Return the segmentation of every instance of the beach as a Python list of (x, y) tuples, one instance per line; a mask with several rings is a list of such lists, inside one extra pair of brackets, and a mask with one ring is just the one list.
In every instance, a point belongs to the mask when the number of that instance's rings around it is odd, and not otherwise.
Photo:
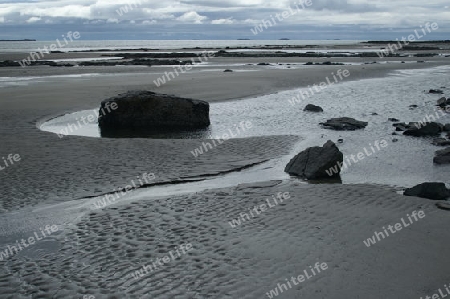
[[(429, 140), (391, 135), (394, 130), (387, 117), (397, 117), (404, 121), (417, 121), (432, 113), (439, 97), (423, 91), (442, 88), (449, 97), (448, 73), (450, 69), (449, 49), (444, 45), (438, 56), (424, 57), (216, 57), (177, 76), (158, 87), (153, 81), (174, 71), (174, 66), (150, 66), (0, 67), (0, 113), (0, 157), (17, 154), (21, 159), (0, 172), (2, 191), (0, 198), (0, 253), (49, 224), (59, 228), (29, 248), (13, 251), (0, 264), (0, 298), (141, 298), (267, 298), (278, 287), (280, 298), (418, 298), (433, 294), (448, 283), (447, 225), (449, 212), (438, 209), (432, 200), (401, 195), (402, 190), (420, 182), (438, 180), (448, 184), (448, 166), (433, 166), (434, 147)], [(212, 130), (195, 138), (109, 138), (87, 137), (81, 133), (61, 138), (55, 133), (41, 130), (41, 126), (65, 114), (100, 108), (100, 101), (130, 90), (146, 90), (207, 101), (211, 104)], [(345, 142), (339, 146), (347, 154), (362, 152), (377, 140), (387, 139), (387, 150), (369, 155), (342, 174), (344, 184), (309, 183), (284, 173), (283, 168), (291, 158), (309, 146), (321, 146), (329, 139), (337, 142), (341, 137)], [(309, 103), (321, 104), (329, 117), (347, 116), (371, 122), (365, 132), (332, 132), (317, 125), (325, 117), (305, 115), (302, 108)], [(198, 156), (193, 151), (241, 121), (252, 121), (252, 128)], [(415, 211), (423, 211), (426, 217), (368, 247), (364, 242), (385, 227), (400, 223)], [(94, 205), (102, 197), (147, 174), (155, 174), (151, 182), (124, 195), (100, 209)], [(51, 53), (45, 59), (101, 58), (102, 52)], [(290, 198), (276, 203), (272, 200), (264, 212), (250, 210), (281, 192), (290, 194)], [(172, 249), (192, 244), (192, 250), (163, 262)], [(146, 265), (151, 265), (159, 259), (159, 267), (137, 279), (132, 274)], [(18, 60), (28, 53), (0, 53), (0, 60)], [(295, 104), (289, 103), (301, 88), (311, 94)], [(317, 262), (326, 263), (329, 268), (311, 276), (311, 269)], [(290, 278), (302, 274), (305, 269), (310, 278), (296, 285)], [(330, 88), (317, 92), (309, 88), (327, 81)], [(392, 97), (368, 98), (382, 92), (383, 85)], [(438, 122), (450, 123), (447, 113)], [(229, 222), (246, 219), (234, 228)], [(410, 110), (408, 104), (419, 104), (418, 110)], [(346, 47), (352, 50), (364, 47), (359, 44)], [(272, 120), (267, 114), (271, 111), (278, 118)], [(347, 69), (349, 76), (337, 76)], [(193, 49), (178, 49), (177, 52), (189, 52)], [(303, 121), (294, 125), (296, 116)], [(218, 51), (214, 49), (196, 49), (200, 51)], [(325, 96), (336, 99), (332, 103)]]

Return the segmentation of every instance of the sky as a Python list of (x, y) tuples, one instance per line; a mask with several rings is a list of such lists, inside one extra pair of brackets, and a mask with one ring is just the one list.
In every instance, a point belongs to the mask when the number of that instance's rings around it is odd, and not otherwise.
[[(150, 1), (142, 0), (18, 0), (14, 1), (0, 0), (0, 39), (22, 39), (53, 40), (70, 31), (78, 31), (84, 40), (166, 40), (207, 39), (211, 40), (236, 39), (271, 40), (283, 38), (302, 40), (321, 40), (330, 39), (353, 40), (394, 40), (413, 33), (430, 23), (436, 23), (439, 28), (428, 31), (421, 39), (426, 40), (450, 39), (450, 1), (432, 0), (199, 0), (154, 0)], [(255, 26), (260, 26), (264, 20), (266, 25), (255, 31)]]

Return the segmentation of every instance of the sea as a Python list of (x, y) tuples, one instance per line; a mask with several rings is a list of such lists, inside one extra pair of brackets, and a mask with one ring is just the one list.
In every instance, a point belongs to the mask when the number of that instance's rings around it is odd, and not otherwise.
[[(146, 48), (144, 49), (164, 50), (188, 48), (188, 49), (199, 48), (223, 48), (271, 46), (278, 45), (304, 46), (311, 45), (321, 46), (344, 45), (349, 45), (356, 44), (363, 41), (355, 40), (111, 40), (91, 41), (78, 40), (70, 42), (65, 46), (57, 49), (64, 52), (79, 51), (111, 50), (124, 49), (132, 50)], [(24, 41), (0, 42), (0, 54), (5, 53), (21, 53), (35, 51), (40, 48), (48, 47), (52, 44), (57, 44), (57, 40), (51, 41)], [(60, 42), (64, 46), (64, 42), (61, 38)]]

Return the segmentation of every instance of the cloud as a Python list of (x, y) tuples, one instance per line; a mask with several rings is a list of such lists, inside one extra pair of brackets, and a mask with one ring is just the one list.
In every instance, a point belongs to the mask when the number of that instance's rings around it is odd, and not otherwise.
[(42, 19), (39, 17), (32, 17), (30, 18), (25, 22), (30, 23), (34, 23), (39, 21)]
[[(252, 27), (291, 8), (295, 9), (295, 5), (304, 0), (167, 0), (161, 1), (145, 0), (0, 0), (0, 37), (15, 34), (4, 29), (6, 25), (23, 26), (35, 31), (37, 24), (45, 24), (49, 26), (44, 32), (56, 31), (63, 25), (79, 26), (90, 25), (91, 30), (95, 31), (95, 26), (104, 26), (112, 32), (119, 30), (133, 31), (146, 27), (140, 25), (160, 25), (165, 34), (175, 37), (180, 35), (185, 38), (201, 38), (207, 30), (215, 30), (218, 36), (233, 38), (240, 37)], [(380, 30), (400, 31), (419, 26), (427, 22), (435, 22), (439, 24), (439, 34), (447, 34), (450, 30), (450, 12), (448, 0), (310, 0), (312, 4), (289, 18), (285, 18), (274, 28), (269, 29), (259, 36), (261, 38), (278, 37), (302, 36), (300, 30), (306, 26), (313, 28), (342, 28), (338, 26), (348, 28), (365, 29), (368, 33)], [(195, 31), (184, 32), (188, 25), (194, 25)], [(160, 34), (152, 30), (146, 37), (151, 38)], [(127, 12), (117, 13), (127, 6)], [(36, 36), (40, 36), (41, 32), (33, 31)], [(316, 34), (314, 38), (324, 38)], [(210, 26), (211, 24), (224, 26)]]
[(199, 15), (198, 13), (194, 11), (190, 11), (185, 13), (181, 16), (177, 18), (178, 21), (187, 22), (187, 23), (202, 24), (203, 21), (208, 19), (208, 17)]
[(221, 19), (213, 20), (212, 19), (211, 24), (234, 24), (234, 22), (232, 18), (229, 18), (225, 19)]

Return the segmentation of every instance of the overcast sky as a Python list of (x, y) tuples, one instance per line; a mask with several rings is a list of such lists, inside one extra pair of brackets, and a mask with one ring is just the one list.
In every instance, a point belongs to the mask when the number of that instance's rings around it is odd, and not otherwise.
[[(277, 39), (281, 38), (300, 39), (393, 39), (408, 35), (428, 22), (437, 22), (439, 29), (429, 34), (422, 39), (450, 39), (450, 0), (310, 0), (312, 5), (305, 4), (303, 9), (298, 3), (303, 0), (155, 0), (150, 1), (140, 0), (23, 0), (10, 1), (0, 0), (0, 39), (11, 39), (34, 38), (41, 40), (54, 40), (69, 31), (79, 31), (84, 39), (235, 39), (239, 38), (262, 39)], [(250, 31), (263, 20), (270, 20), (272, 16), (277, 20), (277, 24), (256, 35)], [(290, 6), (295, 14), (290, 13), (277, 19), (276, 15), (289, 10)]]

